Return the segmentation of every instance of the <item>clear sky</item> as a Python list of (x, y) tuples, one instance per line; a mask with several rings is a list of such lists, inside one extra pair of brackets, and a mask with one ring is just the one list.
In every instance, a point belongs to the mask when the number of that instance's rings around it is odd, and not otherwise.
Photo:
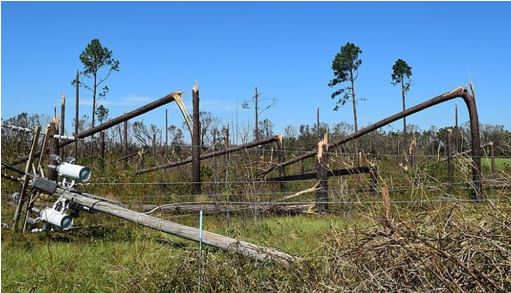
[[(275, 123), (277, 133), (287, 125), (311, 124), (315, 122), (316, 108), (321, 107), (321, 121), (331, 124), (343, 121), (353, 123), (350, 103), (335, 113), (328, 83), (332, 76), (331, 61), (342, 45), (349, 41), (361, 47), (363, 60), (356, 85), (359, 96), (366, 100), (358, 103), (359, 125), (367, 125), (401, 110), (400, 90), (390, 84), (391, 67), (397, 58), (405, 59), (413, 68), (413, 83), (408, 99), (409, 107), (474, 80), (480, 123), (504, 124), (511, 129), (511, 3), (423, 3), (325, 2), (321, 3), (265, 2), (224, 3), (114, 2), (60, 2), (44, 3), (1, 2), (1, 112), (4, 119), (20, 112), (52, 114), (54, 106), (60, 105), (60, 95), (68, 96), (67, 126), (74, 115), (74, 91), (70, 82), (81, 65), (78, 56), (90, 39), (97, 38), (114, 53), (114, 57), (120, 61), (120, 72), (114, 73), (108, 82), (111, 91), (103, 103), (110, 111), (110, 117), (116, 116), (175, 90), (182, 90), (189, 105), (193, 83), (197, 80), (200, 86), (202, 110), (209, 111), (230, 123), (234, 119), (238, 102), (238, 120), (240, 125), (253, 122), (252, 111), (240, 109), (241, 101), (251, 98), (257, 85), (264, 99), (277, 98), (276, 105), (262, 114)], [(409, 122), (427, 130), (432, 125), (443, 127), (453, 124), (454, 101), (409, 117)], [(165, 107), (141, 116), (144, 121), (163, 127)], [(91, 113), (90, 93), (82, 90), (82, 115)], [(168, 106), (171, 123), (181, 126), (182, 120), (176, 106)], [(460, 122), (468, 121), (468, 115), (464, 107), (460, 107)], [(392, 126), (398, 130), (402, 124), (396, 123)]]

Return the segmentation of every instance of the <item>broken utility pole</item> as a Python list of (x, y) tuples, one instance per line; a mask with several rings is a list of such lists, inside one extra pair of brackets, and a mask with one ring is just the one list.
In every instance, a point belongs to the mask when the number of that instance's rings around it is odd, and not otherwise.
[[(471, 85), (470, 91), (464, 87), (460, 87), (412, 107), (381, 120), (341, 139), (328, 145), (330, 149), (337, 147), (389, 124), (402, 118), (455, 98), (462, 98), (466, 105), (469, 113), (471, 133), (471, 139), (472, 149), (471, 153), (472, 161), (472, 172), (473, 192), (470, 197), (475, 201), (481, 201), (483, 194), (483, 188), (481, 178), (481, 154), (480, 147), (479, 126), (477, 109), (475, 99), (475, 94)], [(318, 151), (311, 151), (279, 164), (277, 164), (258, 174), (258, 176), (264, 176), (276, 169), (282, 166), (286, 166), (312, 157), (316, 155)]]
[(447, 161), (448, 167), (447, 165), (448, 172), (447, 179), (450, 186), (452, 187), (453, 181), (453, 173), (452, 154), (451, 145), (452, 129), (450, 128), (448, 129), (447, 130), (446, 149)]
[[(82, 139), (88, 137), (101, 131), (112, 127), (123, 122), (131, 119), (175, 100), (176, 97), (181, 98), (181, 92), (173, 92), (157, 100), (152, 102), (132, 111), (112, 119), (102, 124), (92, 128), (86, 130), (79, 133), (74, 136), (74, 139), (70, 140), (63, 141), (60, 143), (60, 147), (73, 143), (76, 139)], [(28, 157), (24, 157), (12, 163), (14, 165), (22, 163), (28, 160)], [(37, 155), (41, 154), (38, 151), (36, 154)]]
[(326, 133), (324, 139), (318, 142), (318, 149), (316, 166), (317, 172), (317, 178), (319, 181), (319, 187), (316, 192), (316, 205), (318, 213), (326, 213), (328, 210), (328, 168), (329, 170), (328, 161), (329, 156), (328, 151), (328, 137)]
[[(210, 158), (222, 155), (224, 155), (243, 150), (255, 147), (261, 145), (269, 144), (270, 143), (279, 141), (279, 136), (275, 136), (270, 138), (259, 141), (231, 147), (227, 149), (221, 150), (200, 155), (200, 160), (204, 160)], [(192, 157), (184, 160), (170, 163), (164, 165), (152, 167), (145, 169), (140, 170), (135, 173), (138, 175), (159, 170), (167, 169), (187, 164), (192, 163)]]
[(199, 91), (198, 84), (195, 84), (192, 89), (193, 118), (193, 124), (192, 147), (192, 194), (197, 194), (201, 192), (200, 173), (200, 155), (201, 151), (200, 138), (201, 137), (199, 101)]
[(166, 220), (161, 219), (142, 213), (136, 212), (101, 199), (96, 196), (71, 192), (59, 188), (57, 193), (76, 204), (113, 216), (147, 227), (183, 238), (197, 242), (202, 241), (204, 244), (224, 250), (242, 254), (260, 261), (264, 261), (271, 260), (284, 265), (290, 265), (295, 261), (295, 257), (275, 249), (260, 246), (250, 243), (206, 231), (202, 231), (202, 238), (199, 229), (187, 226)]

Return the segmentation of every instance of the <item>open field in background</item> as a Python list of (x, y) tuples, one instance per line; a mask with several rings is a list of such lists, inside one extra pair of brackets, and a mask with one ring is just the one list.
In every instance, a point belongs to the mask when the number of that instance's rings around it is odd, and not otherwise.
[[(511, 158), (495, 158), (495, 165), (497, 170), (504, 170), (506, 169), (511, 170)], [(487, 157), (483, 157), (482, 160), (482, 166), (485, 168), (490, 168), (491, 166), (491, 159)]]

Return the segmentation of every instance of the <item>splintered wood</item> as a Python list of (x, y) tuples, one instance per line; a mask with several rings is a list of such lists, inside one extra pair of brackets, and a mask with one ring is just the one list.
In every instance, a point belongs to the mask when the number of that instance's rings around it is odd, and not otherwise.
[(384, 209), (384, 216), (385, 220), (388, 224), (392, 223), (393, 216), (392, 218), (391, 202), (390, 199), (388, 186), (385, 183), (382, 188), (382, 195), (381, 193)]

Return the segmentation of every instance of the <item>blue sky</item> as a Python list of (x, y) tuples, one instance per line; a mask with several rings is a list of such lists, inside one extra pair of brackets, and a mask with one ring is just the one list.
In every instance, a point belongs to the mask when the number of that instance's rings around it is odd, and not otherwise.
[[(238, 102), (238, 119), (240, 127), (253, 122), (252, 111), (240, 109), (241, 102), (251, 97), (257, 85), (264, 99), (277, 98), (276, 105), (264, 113), (262, 119), (268, 118), (274, 122), (276, 133), (288, 125), (311, 124), (315, 122), (316, 107), (320, 107), (322, 121), (330, 124), (353, 119), (350, 104), (333, 112), (334, 102), (330, 97), (332, 90), (327, 85), (332, 76), (331, 61), (342, 45), (349, 41), (361, 47), (363, 60), (356, 86), (359, 96), (366, 100), (358, 103), (359, 125), (367, 125), (401, 110), (400, 90), (390, 84), (391, 67), (397, 58), (405, 59), (413, 68), (413, 84), (408, 97), (408, 106), (413, 105), (467, 83), (472, 79), (475, 85), (480, 121), (484, 123), (502, 124), (511, 129), (511, 91), (506, 88), (511, 85), (511, 3), (423, 3), (325, 2), (321, 3), (265, 2), (222, 3), (138, 2), (53, 2), (49, 3), (21, 2), (2, 2), (1, 23), (1, 114), (4, 119), (20, 112), (51, 114), (63, 94), (68, 97), (67, 125), (71, 125), (74, 108), (74, 90), (70, 84), (76, 70), (81, 68), (78, 56), (90, 39), (97, 38), (114, 53), (114, 57), (120, 61), (120, 72), (114, 73), (107, 83), (111, 90), (104, 103), (110, 110), (110, 118), (119, 115), (175, 90), (183, 91), (185, 100), (189, 103), (194, 80), (200, 84), (202, 110), (209, 111), (230, 123), (234, 119)], [(427, 130), (431, 125), (442, 127), (453, 124), (454, 101), (409, 117), (408, 122)], [(163, 127), (165, 106), (138, 119)], [(81, 113), (91, 115), (90, 94), (82, 90)], [(170, 122), (181, 126), (182, 120), (176, 106), (168, 105)], [(468, 114), (459, 99), (461, 123), (468, 120)], [(398, 122), (392, 125), (398, 130), (402, 125)]]

